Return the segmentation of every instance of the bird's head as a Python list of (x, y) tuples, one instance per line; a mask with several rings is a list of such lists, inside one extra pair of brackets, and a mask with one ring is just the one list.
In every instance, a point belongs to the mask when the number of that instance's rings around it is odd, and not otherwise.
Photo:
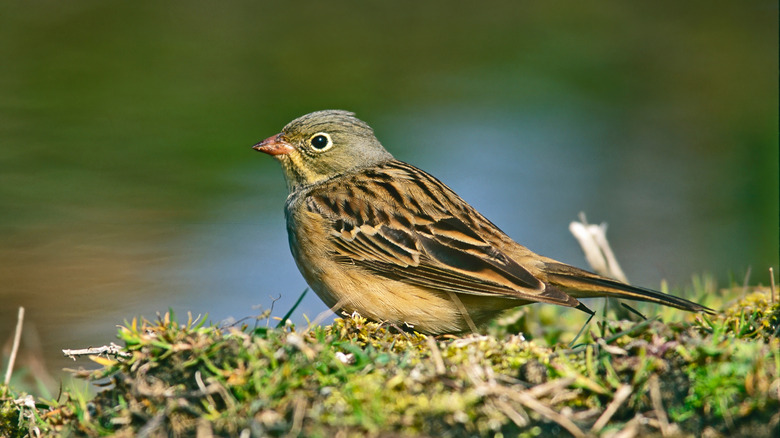
[(289, 189), (293, 192), (299, 189), (328, 179), (387, 161), (393, 158), (376, 139), (372, 128), (349, 112), (340, 110), (324, 110), (311, 113), (295, 119), (284, 127), (281, 133), (268, 138), (253, 146), (255, 150), (266, 153), (279, 160), (282, 165)]

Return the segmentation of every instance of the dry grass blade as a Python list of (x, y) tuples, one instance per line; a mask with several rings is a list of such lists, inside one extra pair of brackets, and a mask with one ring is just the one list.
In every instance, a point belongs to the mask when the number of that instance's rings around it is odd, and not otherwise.
[(612, 435), (609, 436), (609, 438), (634, 438), (639, 436), (640, 419), (643, 417), (637, 416), (630, 420), (623, 428)]
[(597, 433), (603, 429), (615, 413), (628, 397), (631, 394), (632, 390), (631, 386), (627, 385), (622, 385), (616, 392), (612, 401), (594, 424), (591, 430), (593, 433)]
[(540, 398), (546, 396), (547, 394), (560, 391), (560, 390), (569, 386), (574, 383), (577, 379), (574, 377), (568, 377), (566, 378), (562, 378), (558, 380), (552, 381), (542, 384), (537, 385), (524, 392), (528, 393), (531, 397)]
[(137, 437), (141, 438), (145, 438), (149, 436), (156, 436), (155, 431), (163, 425), (166, 414), (166, 411), (160, 411), (151, 418), (144, 426), (140, 428), (138, 432)]
[(527, 416), (524, 411), (520, 412), (515, 409), (515, 408), (505, 401), (500, 399), (498, 399), (493, 402), (497, 409), (504, 413), (513, 423), (522, 428), (528, 426), (529, 422), (529, 418)]
[(313, 328), (318, 327), (326, 318), (332, 314), (334, 314), (343, 306), (346, 301), (343, 297), (333, 306), (317, 315), (317, 317), (309, 323), (307, 328), (303, 332), (304, 335)]
[(292, 437), (299, 437), (302, 429), (305, 412), (307, 408), (307, 400), (303, 398), (299, 398), (295, 400), (293, 417), (292, 426), (287, 435), (287, 436)]
[(569, 432), (576, 438), (587, 436), (580, 428), (565, 416), (557, 412), (537, 399), (524, 392), (514, 394), (514, 399), (522, 404), (527, 408), (532, 410), (558, 424)]
[(24, 317), (24, 307), (19, 307), (17, 322), (13, 343), (12, 349), (7, 370), (5, 376), (4, 383), (6, 387), (9, 385), (12, 373), (14, 366), (20, 343)]
[(570, 223), (569, 229), (580, 245), (585, 255), (586, 259), (595, 272), (608, 277), (614, 278), (625, 283), (628, 283), (627, 277), (620, 267), (606, 237), (607, 224), (605, 223), (598, 225), (588, 223), (584, 212), (580, 212), (579, 217), (581, 222), (574, 221)]
[(213, 432), (213, 428), (211, 426), (211, 422), (204, 418), (198, 419), (196, 430), (196, 438), (210, 438), (214, 436)]
[(566, 430), (573, 436), (578, 438), (587, 436), (577, 425), (568, 418), (560, 413), (554, 410), (534, 396), (532, 394), (531, 390), (527, 391), (515, 391), (504, 387), (489, 385), (483, 385), (484, 392), (502, 396), (519, 403), (525, 407), (554, 422)]
[(653, 407), (661, 432), (664, 437), (673, 435), (677, 428), (674, 425), (670, 425), (666, 412), (663, 406), (660, 386), (657, 375), (653, 375), (648, 382), (651, 400)]
[(200, 370), (195, 372), (195, 379), (196, 383), (201, 391), (207, 398), (211, 406), (216, 406), (216, 402), (211, 395), (209, 389), (205, 385), (202, 379), (202, 374)]
[(436, 372), (439, 376), (446, 372), (446, 368), (440, 351), (433, 337), (429, 336), (426, 339), (427, 344), (431, 352), (431, 354), (435, 367)]
[(457, 306), (461, 314), (466, 321), (469, 326), (470, 330), (475, 334), (479, 332), (478, 329), (469, 314), (468, 311), (456, 294), (452, 292), (448, 292), (451, 299)]

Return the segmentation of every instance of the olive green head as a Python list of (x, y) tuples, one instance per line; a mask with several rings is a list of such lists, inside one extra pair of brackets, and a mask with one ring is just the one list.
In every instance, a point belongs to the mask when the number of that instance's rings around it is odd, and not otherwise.
[(311, 113), (296, 119), (286, 125), (280, 133), (255, 145), (254, 149), (271, 155), (281, 162), (289, 189), (293, 192), (301, 188), (393, 159), (376, 138), (372, 128), (349, 112), (340, 110), (325, 110)]

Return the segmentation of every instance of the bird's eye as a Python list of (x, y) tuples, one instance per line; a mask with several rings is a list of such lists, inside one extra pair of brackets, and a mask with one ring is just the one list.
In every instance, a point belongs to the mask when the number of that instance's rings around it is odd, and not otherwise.
[(310, 143), (313, 148), (318, 151), (323, 151), (329, 149), (332, 145), (332, 141), (330, 137), (327, 133), (318, 133), (310, 138)]

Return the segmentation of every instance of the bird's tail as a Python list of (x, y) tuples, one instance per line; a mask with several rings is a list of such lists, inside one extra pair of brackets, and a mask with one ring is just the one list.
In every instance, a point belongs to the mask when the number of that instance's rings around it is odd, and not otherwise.
[(688, 300), (650, 289), (633, 286), (564, 264), (556, 263), (546, 263), (544, 271), (547, 275), (548, 282), (564, 290), (567, 294), (576, 298), (603, 297), (609, 297), (652, 302), (694, 312), (703, 312), (714, 314), (714, 310)]

